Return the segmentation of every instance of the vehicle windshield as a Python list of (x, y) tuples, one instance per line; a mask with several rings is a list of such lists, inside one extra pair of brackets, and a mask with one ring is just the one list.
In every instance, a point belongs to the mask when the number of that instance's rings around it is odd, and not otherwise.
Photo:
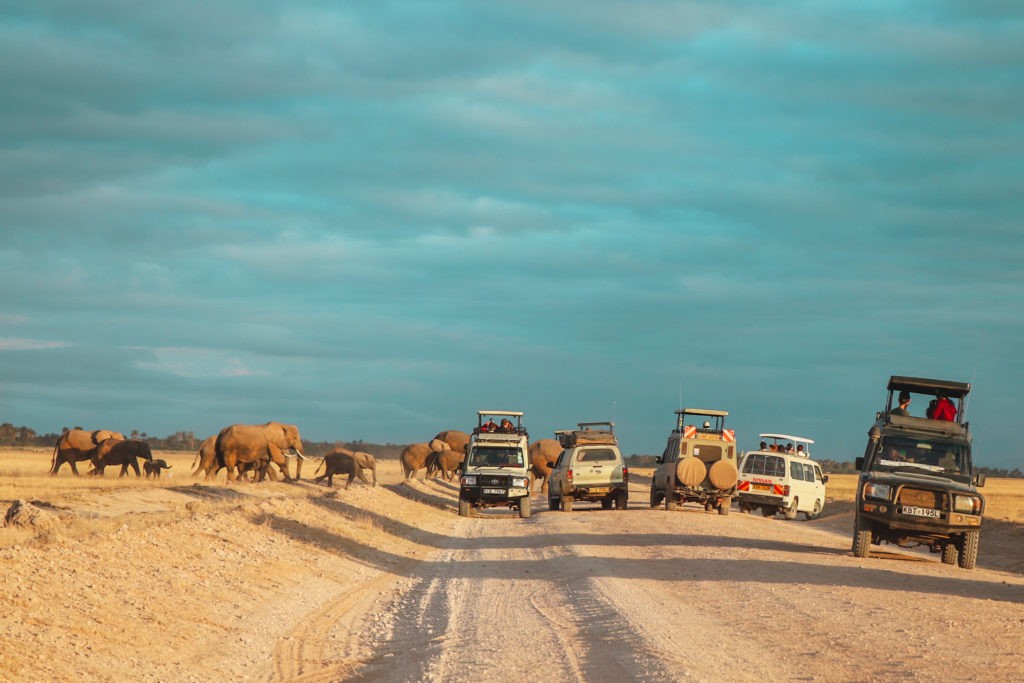
[(875, 464), (879, 469), (885, 469), (903, 471), (920, 471), (957, 479), (970, 477), (970, 469), (969, 451), (964, 444), (902, 436), (887, 436), (882, 439), (879, 450), (876, 455)]
[(521, 449), (516, 447), (477, 447), (471, 450), (466, 462), (466, 467), (478, 468), (483, 467), (515, 467), (520, 468), (524, 466), (523, 454)]

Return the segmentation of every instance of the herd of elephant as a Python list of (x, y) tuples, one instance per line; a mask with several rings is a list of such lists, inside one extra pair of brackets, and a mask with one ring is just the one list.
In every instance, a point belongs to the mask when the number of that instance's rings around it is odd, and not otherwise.
[[(461, 470), (465, 455), (465, 450), (470, 441), (470, 434), (456, 430), (447, 430), (439, 433), (429, 442), (408, 445), (402, 452), (400, 458), (406, 480), (414, 477), (419, 470), (426, 469), (425, 478), (431, 478), (438, 475), (449, 481)], [(530, 444), (528, 450), (530, 466), (531, 489), (537, 480), (542, 481), (542, 492), (547, 490), (547, 481), (551, 471), (550, 463), (557, 459), (562, 450), (560, 443), (555, 439), (541, 439)]]
[[(303, 459), (301, 438), (297, 426), (276, 422), (268, 422), (261, 425), (231, 425), (203, 441), (193, 463), (193, 477), (205, 473), (205, 480), (212, 480), (225, 468), (228, 483), (251, 474), (261, 482), (268, 476), (276, 480), (275, 471), (269, 467), (272, 462), (287, 482), (292, 480), (288, 466), (288, 458), (296, 458), (295, 480), (300, 479)], [(171, 467), (162, 460), (154, 460), (148, 442), (126, 439), (121, 433), (105, 430), (72, 429), (64, 432), (55, 446), (49, 474), (56, 475), (64, 463), (68, 463), (73, 473), (78, 476), (77, 462), (91, 461), (93, 468), (90, 473), (102, 476), (107, 466), (121, 466), (120, 476), (126, 476), (129, 466), (140, 477), (139, 460), (143, 461), (147, 477), (152, 474), (159, 478), (161, 469)], [(460, 471), (470, 439), (469, 434), (456, 430), (439, 432), (430, 442), (411, 444), (403, 450), (400, 457), (405, 479), (413, 478), (421, 470), (426, 470), (425, 478), (440, 476), (449, 481)], [(372, 484), (377, 485), (376, 462), (372, 454), (337, 447), (322, 457), (324, 473), (313, 480), (318, 483), (326, 479), (329, 486), (333, 485), (333, 475), (348, 475), (346, 489), (357, 475), (366, 484), (365, 469), (372, 472)], [(531, 483), (542, 480), (542, 491), (546, 489), (551, 468), (548, 464), (556, 459), (562, 448), (556, 439), (542, 439), (529, 445)]]

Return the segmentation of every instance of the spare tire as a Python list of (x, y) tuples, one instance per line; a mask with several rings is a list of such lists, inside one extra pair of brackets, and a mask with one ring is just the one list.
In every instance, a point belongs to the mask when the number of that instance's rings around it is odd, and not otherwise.
[(678, 462), (676, 468), (676, 480), (683, 485), (692, 487), (697, 486), (703, 481), (707, 473), (705, 465), (698, 457), (690, 456)]
[(710, 467), (709, 478), (712, 484), (717, 488), (722, 490), (731, 488), (736, 485), (738, 475), (738, 471), (735, 465), (731, 462), (727, 460), (719, 460)]

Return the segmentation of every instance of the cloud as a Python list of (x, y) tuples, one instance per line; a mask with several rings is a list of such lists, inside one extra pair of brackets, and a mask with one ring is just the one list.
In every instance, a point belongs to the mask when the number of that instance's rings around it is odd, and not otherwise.
[(0, 351), (35, 351), (71, 347), (73, 343), (65, 342), (22, 338), (6, 337), (0, 337)]

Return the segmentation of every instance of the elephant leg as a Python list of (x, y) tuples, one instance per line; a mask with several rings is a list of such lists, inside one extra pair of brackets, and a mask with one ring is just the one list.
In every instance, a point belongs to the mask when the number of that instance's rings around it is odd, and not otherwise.
[(69, 458), (67, 461), (73, 473), (76, 477), (80, 476), (76, 466), (75, 458)]
[(376, 465), (374, 462), (374, 466), (371, 468), (372, 478), (372, 486), (377, 486), (377, 478)]

